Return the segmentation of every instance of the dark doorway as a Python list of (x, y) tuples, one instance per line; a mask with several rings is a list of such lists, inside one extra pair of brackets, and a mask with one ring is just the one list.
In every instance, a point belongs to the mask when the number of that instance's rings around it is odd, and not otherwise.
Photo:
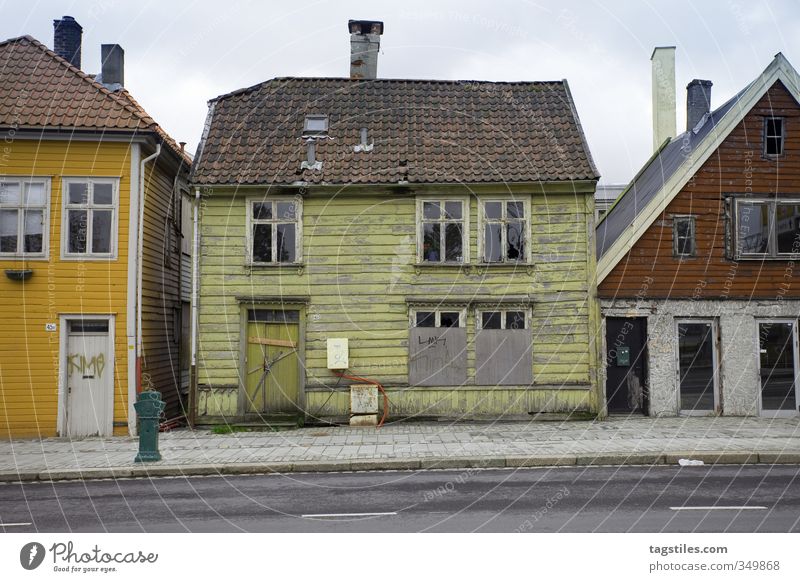
[(606, 395), (608, 413), (630, 413), (634, 412), (646, 414), (647, 408), (646, 377), (646, 318), (606, 318), (606, 345), (605, 362), (607, 374), (606, 383)]

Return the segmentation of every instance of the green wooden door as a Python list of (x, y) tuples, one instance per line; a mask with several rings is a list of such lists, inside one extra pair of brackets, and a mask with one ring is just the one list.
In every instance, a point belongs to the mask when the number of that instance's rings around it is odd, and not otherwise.
[(247, 374), (245, 412), (266, 414), (283, 413), (296, 413), (302, 410), (299, 400), (299, 390), (300, 376), (298, 352), (299, 346), (299, 324), (297, 312), (283, 312), (275, 310), (250, 310), (247, 327), (247, 348), (245, 365)]

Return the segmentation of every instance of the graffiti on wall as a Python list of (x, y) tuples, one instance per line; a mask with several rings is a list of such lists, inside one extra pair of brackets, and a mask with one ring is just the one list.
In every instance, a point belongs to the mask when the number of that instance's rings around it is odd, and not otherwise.
[(98, 379), (102, 378), (102, 374), (105, 367), (105, 355), (101, 353), (87, 358), (86, 354), (72, 354), (68, 355), (68, 372), (70, 376), (75, 371), (86, 377), (92, 378), (96, 376)]

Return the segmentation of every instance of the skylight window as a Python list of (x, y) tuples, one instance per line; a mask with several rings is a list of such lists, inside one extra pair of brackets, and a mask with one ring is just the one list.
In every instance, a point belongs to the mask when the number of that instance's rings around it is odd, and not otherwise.
[(328, 116), (324, 115), (307, 115), (304, 120), (303, 135), (308, 137), (315, 136), (325, 136), (328, 132)]

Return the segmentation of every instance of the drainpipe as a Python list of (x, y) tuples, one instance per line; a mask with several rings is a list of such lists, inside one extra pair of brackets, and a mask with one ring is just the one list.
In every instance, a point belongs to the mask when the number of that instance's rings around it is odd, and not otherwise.
[(143, 225), (145, 214), (145, 164), (153, 160), (158, 157), (161, 151), (161, 143), (156, 145), (156, 151), (151, 155), (141, 160), (140, 164), (139, 181), (139, 210), (138, 233), (137, 266), (137, 324), (136, 333), (137, 337), (136, 368), (136, 391), (138, 395), (142, 390), (142, 367), (141, 362), (143, 349), (142, 348), (142, 283), (143, 261)]
[(198, 294), (199, 260), (199, 242), (200, 238), (199, 227), (199, 210), (201, 193), (199, 188), (195, 188), (195, 202), (193, 208), (193, 221), (192, 262), (191, 318), (191, 360), (190, 373), (191, 377), (190, 388), (190, 426), (194, 426), (197, 383), (197, 362), (198, 306), (197, 304)]

